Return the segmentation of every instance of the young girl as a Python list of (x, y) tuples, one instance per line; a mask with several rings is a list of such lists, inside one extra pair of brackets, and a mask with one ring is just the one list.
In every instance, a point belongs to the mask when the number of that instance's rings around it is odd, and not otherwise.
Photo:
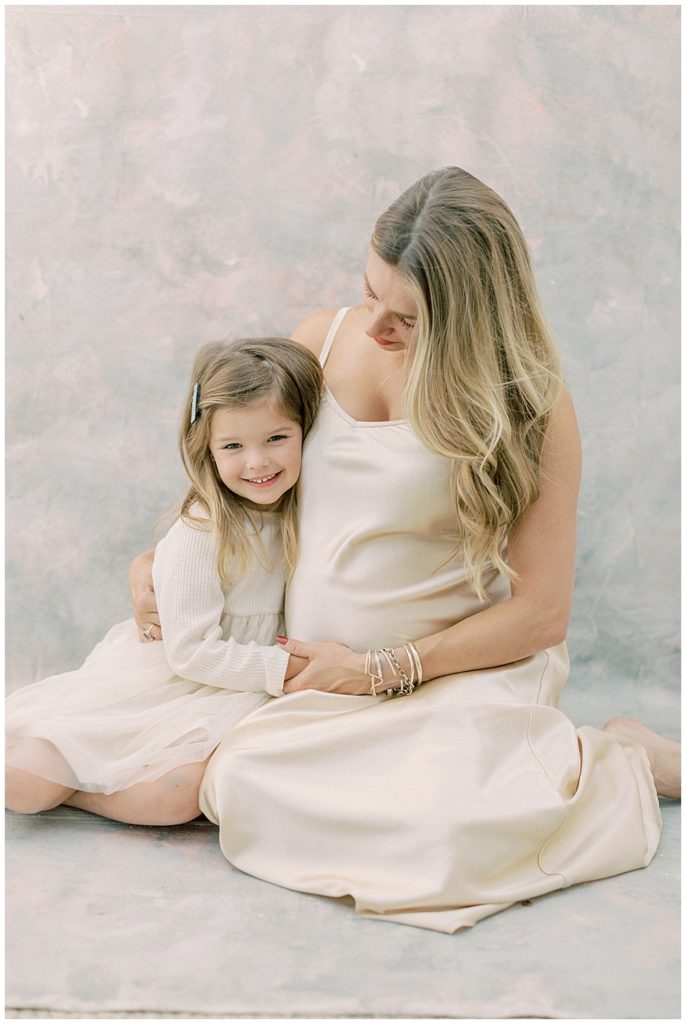
[(316, 358), (299, 344), (285, 339), (269, 338), (206, 346), (196, 356), (180, 434), (181, 457), (191, 482), (178, 519), (156, 549), (153, 573), (165, 643), (140, 643), (133, 619), (114, 626), (78, 670), (51, 677), (11, 693), (6, 706), (6, 804), (11, 810), (32, 813), (65, 803), (122, 821), (173, 824), (198, 816), (197, 791), (207, 759), (231, 726), (269, 699), (283, 693), (283, 685), (304, 663), (273, 643), (282, 626), (284, 583), (296, 560), (296, 484), (300, 471), (302, 442), (314, 421), (322, 390), (322, 371)]

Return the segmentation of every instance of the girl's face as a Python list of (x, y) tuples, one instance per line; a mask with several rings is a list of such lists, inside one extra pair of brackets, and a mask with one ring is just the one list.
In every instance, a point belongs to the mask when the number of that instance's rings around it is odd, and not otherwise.
[(383, 260), (371, 249), (364, 276), (364, 301), (370, 313), (370, 319), (365, 333), (376, 342), (382, 349), (390, 351), (402, 351), (408, 348), (417, 317), (417, 308), (405, 281), (398, 271)]
[(222, 481), (233, 493), (264, 509), (274, 505), (298, 481), (301, 465), (302, 430), (299, 424), (289, 419), (271, 398), (242, 408), (221, 408), (214, 412), (210, 427), (210, 452)]

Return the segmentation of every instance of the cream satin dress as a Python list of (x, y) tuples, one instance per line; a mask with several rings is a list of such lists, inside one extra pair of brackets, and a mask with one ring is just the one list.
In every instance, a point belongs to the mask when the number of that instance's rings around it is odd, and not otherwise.
[[(230, 730), (209, 763), (201, 793), (201, 810), (219, 826), (222, 851), (242, 871), (288, 888), (335, 897), (352, 896), (358, 913), (450, 933), (518, 902), (562, 887), (646, 866), (656, 850), (662, 822), (646, 754), (639, 745), (590, 727), (577, 730), (556, 706), (569, 671), (565, 644), (513, 664), (434, 679), (406, 698), (360, 697), (304, 691), (269, 701)], [(461, 562), (452, 558), (454, 513), (449, 492), (450, 462), (425, 450), (406, 421), (356, 422), (328, 392), (304, 451), (301, 504), (301, 554), (285, 601), (288, 635), (301, 640), (336, 640), (360, 651), (417, 640), (481, 610)], [(504, 601), (510, 595), (506, 579), (492, 571), (487, 584), (489, 603)], [(324, 365), (345, 310), (333, 322), (320, 359)]]

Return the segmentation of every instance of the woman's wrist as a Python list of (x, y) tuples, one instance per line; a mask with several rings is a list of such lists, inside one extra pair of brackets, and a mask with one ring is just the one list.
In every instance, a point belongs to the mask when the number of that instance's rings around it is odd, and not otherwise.
[(364, 671), (369, 679), (371, 695), (378, 696), (386, 693), (390, 695), (409, 695), (424, 682), (424, 672), (420, 657), (416, 647), (413, 643), (409, 642), (396, 648), (369, 649), (365, 656)]
[(365, 653), (352, 652), (352, 660), (350, 667), (354, 671), (364, 675), (365, 672)]
[(394, 655), (400, 666), (407, 676), (410, 677), (412, 672), (413, 666), (409, 650), (406, 646), (402, 646), (394, 649)]

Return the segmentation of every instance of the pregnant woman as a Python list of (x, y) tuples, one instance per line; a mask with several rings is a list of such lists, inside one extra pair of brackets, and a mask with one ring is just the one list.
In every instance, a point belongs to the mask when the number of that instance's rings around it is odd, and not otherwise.
[[(376, 224), (364, 278), (365, 306), (315, 314), (293, 336), (321, 358), (328, 390), (303, 454), (299, 560), (287, 590), (285, 649), (308, 664), (284, 690), (229, 731), (210, 761), (200, 791), (200, 809), (219, 826), (222, 850), (236, 867), (271, 882), (310, 893), (353, 897), (359, 913), (451, 932), (528, 897), (646, 865), (656, 850), (661, 827), (657, 796), (679, 793), (679, 746), (629, 719), (615, 719), (602, 729), (574, 727), (556, 706), (569, 669), (564, 639), (572, 600), (580, 447), (572, 400), (561, 382), (558, 358), (541, 313), (525, 241), (511, 211), (494, 192), (460, 168), (445, 168), (422, 178), (389, 207)], [(131, 567), (136, 620), (149, 638), (160, 637), (145, 555)]]

